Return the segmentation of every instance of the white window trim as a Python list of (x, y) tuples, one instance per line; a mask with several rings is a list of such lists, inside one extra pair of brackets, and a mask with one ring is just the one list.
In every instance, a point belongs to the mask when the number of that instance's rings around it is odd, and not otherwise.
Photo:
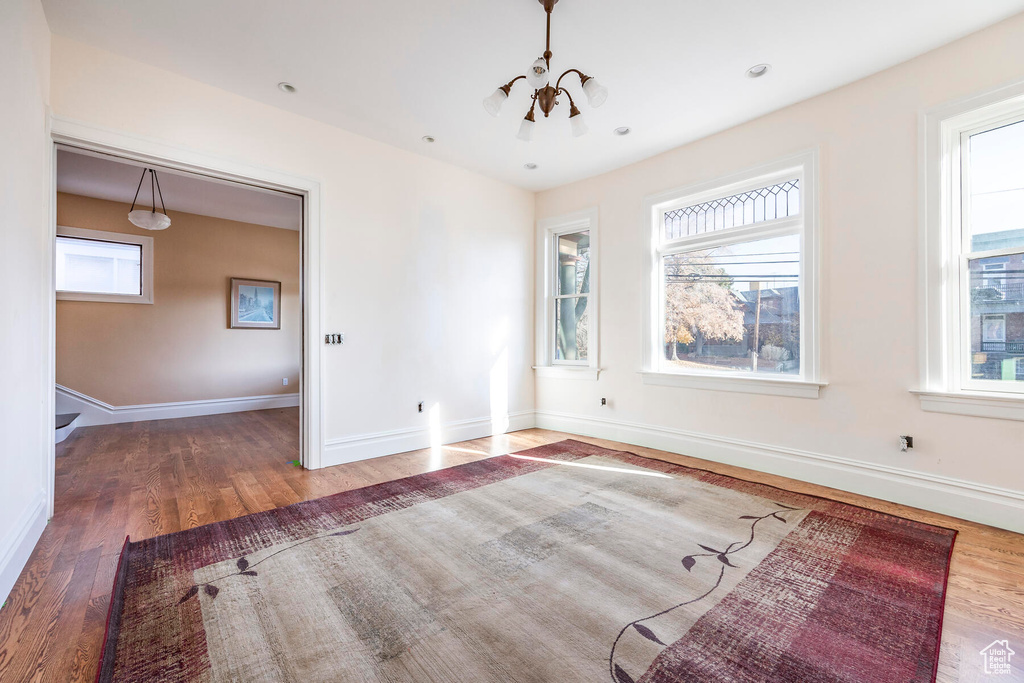
[[(643, 203), (642, 228), (650, 236), (644, 252), (643, 361), (642, 377), (645, 384), (807, 398), (818, 398), (821, 387), (828, 386), (821, 376), (819, 291), (820, 235), (817, 183), (818, 175), (818, 151), (814, 149), (721, 178), (671, 190), (647, 197)], [(697, 248), (717, 246), (748, 234), (759, 237), (770, 237), (773, 230), (781, 234), (792, 234), (794, 225), (801, 224), (801, 374), (794, 378), (763, 377), (752, 373), (723, 376), (719, 374), (694, 371), (665, 372), (659, 368), (661, 325), (659, 268), (662, 225), (661, 216), (667, 210), (734, 194), (795, 178), (800, 178), (801, 213), (799, 218), (786, 218), (704, 234), (686, 239), (686, 243)]]
[(960, 281), (959, 269), (950, 266), (962, 254), (963, 236), (961, 232), (961, 184), (957, 181), (961, 161), (959, 151), (962, 133), (979, 129), (1014, 116), (1024, 115), (1024, 81), (922, 112), (919, 125), (919, 221), (919, 388), (910, 391), (920, 398), (922, 410), (1003, 419), (1024, 420), (1024, 393), (1000, 387), (989, 388), (977, 381), (962, 382), (963, 345), (970, 328), (952, 322), (962, 320), (961, 289), (969, 284)]
[(65, 226), (57, 226), (57, 236), (74, 237), (93, 240), (138, 245), (142, 248), (142, 295), (108, 294), (62, 291), (56, 291), (57, 300), (139, 304), (153, 304), (153, 265), (154, 241), (152, 237), (122, 233), (92, 230)]
[[(568, 379), (597, 380), (600, 372), (599, 361), (599, 289), (600, 275), (598, 209), (595, 207), (552, 218), (543, 219), (537, 222), (537, 240), (536, 323), (537, 337), (535, 373), (537, 377)], [(588, 302), (588, 359), (584, 361), (557, 361), (554, 357), (554, 312), (555, 272), (552, 266), (554, 259), (555, 240), (558, 235), (589, 229), (590, 237), (590, 272)]]

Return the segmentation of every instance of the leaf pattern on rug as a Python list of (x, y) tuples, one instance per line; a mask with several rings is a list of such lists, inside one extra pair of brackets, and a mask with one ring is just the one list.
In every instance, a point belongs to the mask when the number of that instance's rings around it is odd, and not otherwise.
[(656, 636), (652, 630), (642, 624), (634, 623), (633, 625), (634, 629), (644, 637), (665, 647), (667, 644), (663, 642)]
[(614, 668), (614, 677), (615, 683), (635, 683), (634, 679), (627, 674), (620, 666), (616, 664)]
[(714, 557), (720, 564), (720, 570), (716, 581), (707, 592), (697, 597), (673, 606), (655, 614), (633, 621), (622, 628), (612, 645), (608, 661), (612, 683), (635, 683), (634, 679), (615, 661), (615, 650), (623, 636), (631, 627), (643, 637), (664, 647), (668, 647), (651, 629), (642, 623), (663, 615), (681, 607), (696, 603), (714, 592), (721, 584), (726, 568), (739, 568), (729, 560), (729, 556), (743, 550), (752, 544), (755, 538), (758, 523), (771, 517), (787, 525), (787, 521), (779, 514), (800, 509), (772, 501), (780, 509), (764, 515), (742, 515), (737, 519), (751, 521), (749, 538), (745, 541), (732, 542), (724, 551), (699, 543), (695, 544), (705, 553), (696, 553), (684, 556), (681, 561), (685, 570), (690, 573), (700, 557)]
[(179, 605), (198, 595), (200, 588), (212, 599), (216, 598), (220, 590), (214, 582), (237, 576), (255, 577), (259, 574), (251, 568), (281, 553), (286, 552), (310, 542), (330, 537), (337, 537), (348, 536), (360, 530), (356, 528), (312, 537), (270, 554), (252, 565), (246, 557), (239, 558), (236, 562), (237, 572), (223, 576), (206, 583), (192, 586), (182, 597), (179, 601)]

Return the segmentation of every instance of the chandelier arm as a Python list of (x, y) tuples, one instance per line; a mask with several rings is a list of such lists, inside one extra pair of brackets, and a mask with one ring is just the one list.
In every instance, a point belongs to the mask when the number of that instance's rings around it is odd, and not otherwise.
[(575, 108), (575, 104), (571, 94), (568, 89), (562, 88), (556, 88), (556, 97), (562, 94), (566, 95), (569, 100), (571, 108)]
[(572, 68), (567, 70), (560, 76), (556, 82), (556, 89), (560, 89), (560, 84), (562, 79), (566, 76), (571, 73), (575, 73), (579, 75), (581, 84), (582, 85), (592, 78), (579, 70), (574, 68)]
[(499, 87), (499, 89), (505, 92), (506, 96), (508, 96), (513, 85), (518, 80), (526, 78), (523, 74), (514, 78), (506, 84)]

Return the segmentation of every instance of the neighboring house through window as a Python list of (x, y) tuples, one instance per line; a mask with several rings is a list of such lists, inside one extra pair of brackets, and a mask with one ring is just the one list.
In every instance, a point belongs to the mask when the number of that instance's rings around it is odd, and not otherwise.
[(57, 298), (63, 300), (93, 301), (119, 303), (153, 303), (153, 241), (151, 237), (59, 226), (56, 239), (55, 271)]
[(597, 210), (590, 210), (566, 216), (543, 220), (538, 223), (538, 271), (541, 275), (537, 290), (544, 294), (538, 303), (538, 328), (537, 370), (539, 375), (579, 378), (596, 378), (598, 370), (597, 355), (597, 258)]
[(819, 391), (816, 309), (817, 293), (814, 154), (809, 153), (716, 181), (648, 198), (644, 206), (651, 236), (647, 267), (649, 293), (647, 306), (645, 380), (649, 383), (814, 397)]

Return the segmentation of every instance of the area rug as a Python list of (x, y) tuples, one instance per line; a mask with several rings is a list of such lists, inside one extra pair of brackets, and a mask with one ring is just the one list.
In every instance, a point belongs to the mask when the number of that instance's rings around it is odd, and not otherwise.
[(117, 573), (98, 681), (588, 682), (641, 683), (697, 681), (900, 682), (935, 680), (945, 590), (955, 531), (811, 496), (570, 440), (511, 455), (495, 457), (135, 543), (126, 541)]

